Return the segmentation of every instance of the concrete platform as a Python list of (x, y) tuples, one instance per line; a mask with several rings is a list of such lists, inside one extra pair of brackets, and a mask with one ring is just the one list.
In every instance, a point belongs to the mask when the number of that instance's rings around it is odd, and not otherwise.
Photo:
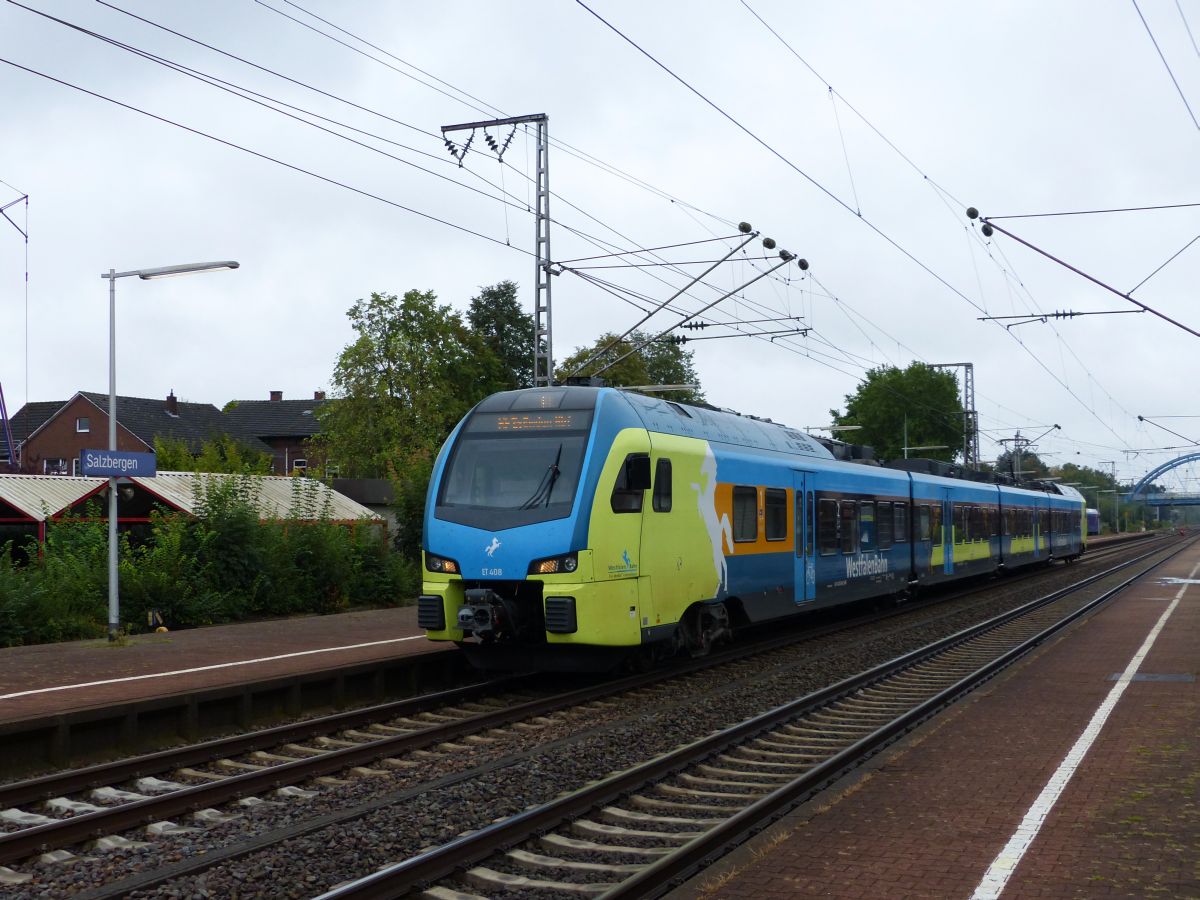
[(1200, 546), (1194, 545), (1150, 577), (1144, 578), (1098, 613), (1068, 631), (879, 758), (869, 770), (846, 779), (671, 895), (675, 898), (1017, 898), (1200, 897), (1200, 581)]
[(111, 644), (105, 639), (0, 649), (0, 723), (72, 712), (288, 676), (299, 673), (422, 654), (442, 653), (454, 646), (429, 642), (416, 624), (416, 607), (407, 607), (209, 627), (130, 637), (125, 643)]

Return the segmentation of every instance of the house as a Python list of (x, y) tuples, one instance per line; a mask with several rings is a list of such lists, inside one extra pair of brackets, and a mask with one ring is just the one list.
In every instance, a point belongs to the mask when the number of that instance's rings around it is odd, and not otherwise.
[(307, 441), (321, 431), (315, 410), (327, 402), (324, 391), (315, 391), (311, 400), (284, 400), (282, 391), (271, 390), (268, 400), (235, 400), (226, 405), (224, 416), (244, 434), (252, 435), (270, 447), (273, 453), (272, 472), (276, 474), (291, 474), (298, 471), (307, 472), (311, 462)]
[[(78, 476), (81, 450), (108, 448), (108, 395), (81, 391), (68, 400), (28, 403), (10, 419), (18, 461), (18, 471), (25, 474)], [(205, 442), (225, 433), (256, 452), (270, 452), (271, 448), (253, 436), (242, 431), (212, 404), (179, 402), (172, 391), (164, 400), (117, 396), (117, 450), (142, 452), (153, 451), (155, 438), (183, 441), (197, 453)]]

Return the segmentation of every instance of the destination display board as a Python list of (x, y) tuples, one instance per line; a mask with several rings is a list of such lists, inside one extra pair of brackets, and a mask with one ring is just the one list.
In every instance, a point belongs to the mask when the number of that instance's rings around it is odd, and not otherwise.
[(583, 431), (591, 425), (591, 410), (548, 410), (541, 411), (492, 413), (476, 413), (471, 418), (466, 430), (475, 433), (512, 433), (538, 431)]

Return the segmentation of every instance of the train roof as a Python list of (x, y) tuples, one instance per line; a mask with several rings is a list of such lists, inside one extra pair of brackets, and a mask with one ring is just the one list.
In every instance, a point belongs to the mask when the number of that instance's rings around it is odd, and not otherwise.
[[(604, 398), (620, 399), (628, 404), (648, 430), (753, 448), (782, 452), (827, 462), (872, 463), (871, 449), (817, 438), (771, 420), (700, 404), (682, 403), (618, 388), (577, 385), (556, 385), (551, 387), (529, 388), (495, 394), (482, 401), (475, 409), (486, 412), (552, 410), (592, 410), (602, 405)], [(1033, 481), (1014, 484), (1002, 476), (971, 470), (956, 464), (924, 459), (907, 459), (884, 462), (882, 468), (950, 481), (960, 484), (973, 482), (1031, 494), (1058, 494), (1070, 500), (1082, 502), (1084, 498), (1075, 488), (1050, 482)]]
[(779, 451), (831, 462), (835, 457), (827, 447), (812, 436), (770, 420), (740, 414), (733, 411), (671, 401), (622, 390), (621, 394), (637, 412), (647, 429), (658, 432), (698, 438), (735, 445)]

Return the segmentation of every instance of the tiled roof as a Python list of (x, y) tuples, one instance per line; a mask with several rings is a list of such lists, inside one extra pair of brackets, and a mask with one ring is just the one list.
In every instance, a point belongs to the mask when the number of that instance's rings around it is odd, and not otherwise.
[(9, 418), (14, 442), (19, 445), (34, 431), (40, 427), (60, 409), (65, 405), (67, 401), (29, 402)]
[[(120, 424), (152, 447), (155, 437), (185, 441), (192, 451), (198, 451), (203, 443), (221, 434), (227, 434), (248, 445), (257, 452), (271, 452), (271, 448), (226, 419), (219, 409), (207, 403), (177, 402), (178, 415), (172, 415), (167, 412), (165, 400), (117, 396), (117, 417)], [(107, 413), (108, 409), (108, 395), (90, 392), (79, 393)]]
[(261, 438), (274, 437), (307, 437), (320, 433), (320, 426), (314, 411), (329, 400), (237, 400), (224, 414), (229, 421), (235, 423), (244, 432)]

